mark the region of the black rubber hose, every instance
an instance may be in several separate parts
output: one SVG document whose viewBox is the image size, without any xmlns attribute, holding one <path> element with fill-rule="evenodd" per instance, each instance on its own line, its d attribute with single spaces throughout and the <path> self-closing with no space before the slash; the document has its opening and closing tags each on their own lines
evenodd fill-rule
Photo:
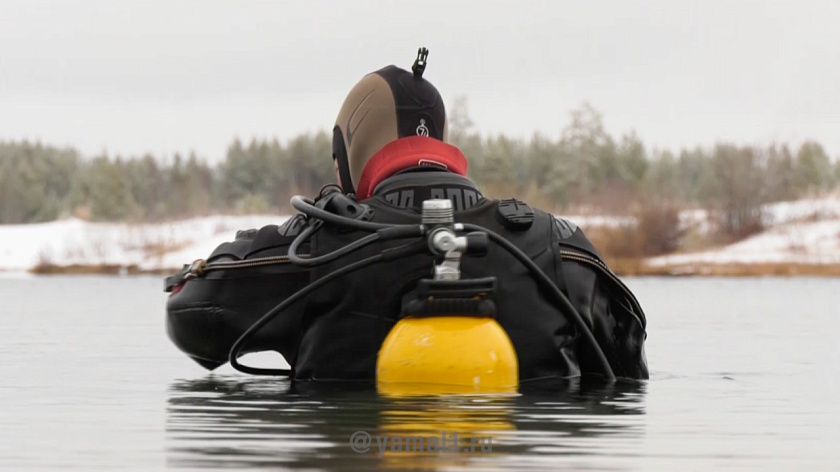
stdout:
<svg viewBox="0 0 840 472">
<path fill-rule="evenodd" d="M 474 224 L 462 224 L 465 230 L 486 232 L 490 239 L 507 251 L 522 263 L 536 279 L 539 284 L 552 293 L 559 303 L 561 308 L 578 326 L 587 342 L 591 345 L 604 374 L 608 380 L 615 382 L 616 378 L 610 364 L 590 328 L 568 299 L 550 278 L 522 251 L 512 243 L 500 235 L 490 230 Z"/>
<path fill-rule="evenodd" d="M 295 238 L 289 248 L 288 253 L 289 260 L 294 264 L 303 267 L 313 267 L 328 263 L 345 256 L 363 247 L 379 241 L 381 242 L 414 237 L 422 237 L 425 233 L 425 228 L 421 225 L 403 225 L 390 227 L 382 229 L 357 240 L 330 253 L 316 257 L 301 258 L 298 254 L 298 248 L 318 230 L 318 225 L 313 225 L 308 227 Z"/>
<path fill-rule="evenodd" d="M 291 373 L 290 369 L 267 369 L 248 366 L 239 363 L 238 358 L 246 343 L 264 326 L 276 317 L 292 304 L 333 280 L 353 272 L 381 262 L 385 262 L 428 251 L 428 247 L 426 241 L 420 241 L 384 250 L 379 254 L 357 261 L 330 273 L 304 287 L 277 305 L 258 320 L 241 335 L 233 345 L 229 353 L 229 361 L 232 367 L 240 372 L 257 375 L 287 376 Z"/>
<path fill-rule="evenodd" d="M 331 262 L 363 247 L 378 241 L 382 238 L 379 233 L 373 233 L 368 235 L 325 255 L 314 257 L 302 258 L 297 254 L 299 247 L 315 233 L 318 229 L 318 225 L 310 225 L 294 239 L 289 248 L 288 253 L 289 260 L 294 264 L 303 267 L 313 267 Z"/>
<path fill-rule="evenodd" d="M 356 229 L 369 232 L 374 232 L 381 229 L 406 226 L 417 226 L 415 225 L 402 225 L 377 223 L 353 219 L 338 215 L 317 207 L 314 205 L 312 200 L 299 195 L 296 195 L 291 198 L 290 203 L 292 207 L 308 216 L 328 222 L 339 226 Z"/>
</svg>

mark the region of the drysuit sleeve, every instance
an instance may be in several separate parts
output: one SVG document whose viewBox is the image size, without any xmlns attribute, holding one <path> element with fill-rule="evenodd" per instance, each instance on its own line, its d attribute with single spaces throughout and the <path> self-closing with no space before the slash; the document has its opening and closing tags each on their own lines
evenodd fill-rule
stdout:
<svg viewBox="0 0 840 472">
<path fill-rule="evenodd" d="M 567 220 L 557 219 L 561 222 L 555 229 L 560 241 L 560 253 L 563 283 L 567 296 L 592 330 L 597 341 L 610 363 L 616 376 L 620 378 L 648 379 L 648 370 L 644 347 L 646 336 L 646 317 L 634 295 L 614 273 L 607 267 L 581 229 Z M 577 342 L 576 354 L 582 373 L 600 373 L 599 366 L 590 346 L 582 342 Z"/>
<path fill-rule="evenodd" d="M 238 231 L 235 240 L 219 245 L 207 259 L 205 269 L 199 276 L 188 278 L 171 294 L 167 302 L 167 331 L 174 344 L 201 365 L 211 370 L 227 362 L 230 349 L 235 341 L 264 314 L 309 283 L 309 271 L 291 264 L 286 257 L 289 246 L 300 229 L 297 221 L 289 220 L 283 226 L 269 225 L 257 230 Z M 304 300 L 294 304 L 255 335 L 242 352 L 277 351 L 291 364 L 297 349 L 300 323 L 305 304 Z"/>
</svg>

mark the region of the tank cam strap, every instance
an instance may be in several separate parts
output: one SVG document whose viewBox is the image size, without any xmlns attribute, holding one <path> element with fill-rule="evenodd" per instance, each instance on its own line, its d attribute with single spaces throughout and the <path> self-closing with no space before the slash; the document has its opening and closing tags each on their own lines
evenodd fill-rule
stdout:
<svg viewBox="0 0 840 472">
<path fill-rule="evenodd" d="M 458 316 L 495 317 L 496 310 L 495 297 L 496 281 L 495 277 L 474 279 L 442 280 L 423 279 L 418 283 L 417 298 L 409 301 L 403 305 L 402 316 L 426 317 L 437 316 Z"/>
</svg>

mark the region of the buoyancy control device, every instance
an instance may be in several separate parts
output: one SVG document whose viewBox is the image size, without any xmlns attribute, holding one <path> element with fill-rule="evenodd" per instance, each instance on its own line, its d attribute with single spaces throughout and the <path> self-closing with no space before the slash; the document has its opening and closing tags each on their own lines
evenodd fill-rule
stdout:
<svg viewBox="0 0 840 472">
<path fill-rule="evenodd" d="M 444 393 L 496 393 L 515 392 L 517 388 L 517 358 L 507 334 L 495 320 L 495 278 L 463 279 L 459 270 L 460 259 L 465 256 L 482 256 L 491 243 L 508 252 L 526 268 L 537 284 L 547 292 L 569 320 L 577 326 L 583 341 L 590 346 L 606 379 L 615 379 L 611 366 L 589 327 L 555 283 L 521 250 L 499 234 L 477 225 L 455 222 L 451 200 L 428 200 L 423 203 L 422 224 L 390 224 L 367 221 L 366 207 L 337 191 L 321 197 L 317 202 L 297 195 L 291 199 L 292 206 L 302 213 L 295 218 L 307 218 L 307 226 L 297 237 L 289 248 L 289 261 L 304 267 L 314 267 L 335 261 L 363 247 L 382 241 L 407 240 L 406 244 L 386 249 L 375 255 L 350 263 L 315 280 L 276 306 L 251 326 L 232 346 L 229 355 L 230 364 L 239 371 L 259 375 L 289 375 L 289 370 L 256 368 L 240 364 L 238 359 L 249 340 L 287 307 L 335 279 L 373 265 L 425 253 L 435 255 L 431 278 L 420 281 L 416 298 L 404 302 L 400 320 L 385 338 L 377 358 L 377 384 L 380 391 L 390 395 Z M 369 233 L 339 249 L 317 257 L 298 256 L 298 250 L 324 223 Z"/>
</svg>

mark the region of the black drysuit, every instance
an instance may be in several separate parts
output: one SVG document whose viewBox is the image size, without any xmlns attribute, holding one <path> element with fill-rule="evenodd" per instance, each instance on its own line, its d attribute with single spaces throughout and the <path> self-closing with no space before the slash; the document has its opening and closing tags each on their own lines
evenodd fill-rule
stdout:
<svg viewBox="0 0 840 472">
<path fill-rule="evenodd" d="M 419 224 L 423 199 L 447 198 L 453 201 L 456 222 L 477 224 L 500 234 L 524 251 L 561 289 L 588 324 L 618 378 L 647 379 L 648 373 L 644 350 L 646 318 L 633 294 L 606 266 L 588 240 L 573 223 L 531 208 L 517 200 L 486 200 L 469 179 L 443 171 L 417 170 L 397 174 L 378 184 L 371 198 L 359 202 L 372 209 L 374 223 Z M 302 219 L 291 219 L 281 226 L 271 225 L 258 230 L 240 231 L 234 241 L 220 245 L 201 267 L 184 280 L 189 270 L 167 280 L 167 289 L 175 292 L 167 302 L 167 329 L 174 343 L 203 366 L 213 369 L 226 361 L 232 343 L 266 312 L 305 285 L 339 267 L 405 242 L 376 243 L 327 265 L 306 269 L 291 264 L 283 257 L 304 224 Z M 398 319 L 402 302 L 413 295 L 418 280 L 431 277 L 432 255 L 419 255 L 376 265 L 335 280 L 289 308 L 254 337 L 245 351 L 276 350 L 292 365 L 292 377 L 298 380 L 374 380 L 378 348 Z M 486 257 L 462 259 L 462 278 L 497 277 L 497 319 L 508 334 L 518 355 L 520 382 L 573 377 L 601 372 L 593 353 L 577 329 L 514 257 L 492 243 Z M 303 249 L 313 256 L 325 254 L 356 240 L 365 234 L 324 225 Z"/>
</svg>

